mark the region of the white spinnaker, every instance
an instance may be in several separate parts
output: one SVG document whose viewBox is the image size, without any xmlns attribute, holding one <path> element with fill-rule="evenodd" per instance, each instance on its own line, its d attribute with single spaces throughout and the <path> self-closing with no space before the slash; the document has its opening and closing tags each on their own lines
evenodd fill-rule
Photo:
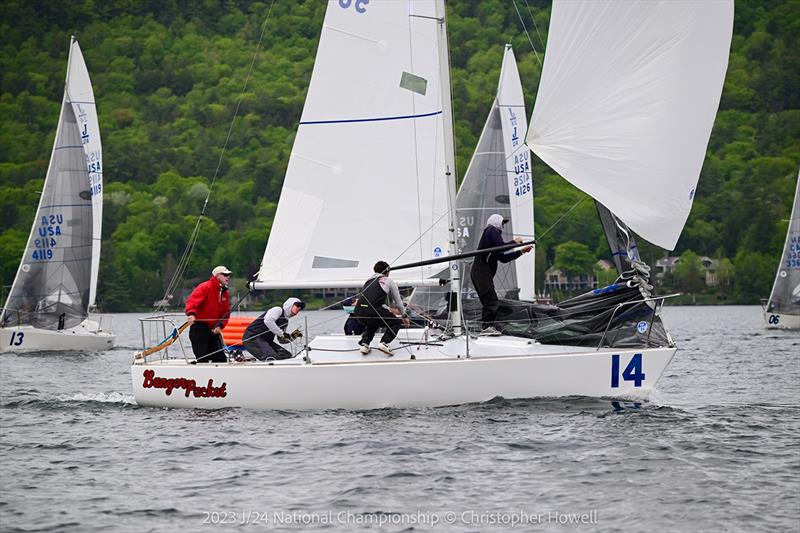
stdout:
<svg viewBox="0 0 800 533">
<path fill-rule="evenodd" d="M 506 45 L 497 96 L 502 126 L 511 215 L 512 230 L 515 236 L 522 236 L 526 241 L 534 238 L 533 191 L 531 169 L 531 155 L 524 143 L 527 124 L 527 119 L 521 82 L 514 54 L 511 45 Z M 517 275 L 517 282 L 520 290 L 519 299 L 531 301 L 535 298 L 534 284 L 535 268 L 535 253 L 521 255 L 514 263 Z"/>
<path fill-rule="evenodd" d="M 93 91 L 87 68 L 78 43 L 73 37 L 71 44 L 71 54 L 66 84 L 67 98 L 73 109 L 79 128 L 84 151 L 86 155 L 86 163 L 89 171 L 90 189 L 92 196 L 92 214 L 93 224 L 91 273 L 89 307 L 95 304 L 101 246 L 102 226 L 103 190 L 102 177 L 102 148 L 97 113 Z"/>
<path fill-rule="evenodd" d="M 310 85 L 256 287 L 263 288 L 361 285 L 371 274 L 374 263 L 381 259 L 393 264 L 415 262 L 447 253 L 448 210 L 437 30 L 435 3 L 423 0 L 361 3 L 332 0 L 328 5 Z M 402 280 L 421 280 L 432 276 L 441 266 L 403 270 Z"/>
<path fill-rule="evenodd" d="M 526 141 L 533 151 L 555 171 L 603 204 L 643 238 L 666 249 L 674 248 L 690 211 L 723 86 L 733 26 L 733 4 L 732 0 L 699 1 L 610 0 L 606 1 L 556 0 L 553 4 L 546 54 L 538 94 Z"/>
</svg>

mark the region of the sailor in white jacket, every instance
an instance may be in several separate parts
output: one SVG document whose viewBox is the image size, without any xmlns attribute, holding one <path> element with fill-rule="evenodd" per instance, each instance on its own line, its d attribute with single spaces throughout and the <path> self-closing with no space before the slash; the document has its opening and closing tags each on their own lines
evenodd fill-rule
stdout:
<svg viewBox="0 0 800 533">
<path fill-rule="evenodd" d="M 289 339 L 286 332 L 290 318 L 297 315 L 305 306 L 304 302 L 297 298 L 292 297 L 287 299 L 282 306 L 274 306 L 261 315 L 248 326 L 243 335 L 243 343 L 245 348 L 255 357 L 260 360 L 275 359 L 285 359 L 293 357 L 291 353 L 277 344 L 275 340 L 283 344 L 288 343 Z"/>
</svg>

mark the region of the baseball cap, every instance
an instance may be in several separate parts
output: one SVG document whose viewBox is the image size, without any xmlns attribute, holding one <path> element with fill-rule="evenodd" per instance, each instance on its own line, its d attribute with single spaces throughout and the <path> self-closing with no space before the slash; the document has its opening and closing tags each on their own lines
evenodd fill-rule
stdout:
<svg viewBox="0 0 800 533">
<path fill-rule="evenodd" d="M 219 274 L 223 274 L 228 275 L 232 274 L 232 273 L 227 267 L 223 266 L 216 266 L 212 271 L 212 275 L 215 276 Z"/>
</svg>

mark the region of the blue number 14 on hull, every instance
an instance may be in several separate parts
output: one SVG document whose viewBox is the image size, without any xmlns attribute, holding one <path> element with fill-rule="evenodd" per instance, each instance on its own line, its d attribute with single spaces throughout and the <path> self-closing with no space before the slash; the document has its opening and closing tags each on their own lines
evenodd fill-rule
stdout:
<svg viewBox="0 0 800 533">
<path fill-rule="evenodd" d="M 641 387 L 646 375 L 642 371 L 642 354 L 638 353 L 633 355 L 625 369 L 622 373 L 622 377 L 624 381 L 634 381 L 634 387 Z M 611 382 L 611 388 L 619 388 L 620 368 L 620 354 L 612 354 Z"/>
</svg>

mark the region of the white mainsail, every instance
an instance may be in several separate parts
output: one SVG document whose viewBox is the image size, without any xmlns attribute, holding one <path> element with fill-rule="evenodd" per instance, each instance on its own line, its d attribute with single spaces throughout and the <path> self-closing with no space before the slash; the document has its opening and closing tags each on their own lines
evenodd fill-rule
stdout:
<svg viewBox="0 0 800 533">
<path fill-rule="evenodd" d="M 285 177 L 278 206 L 255 288 L 354 287 L 363 285 L 377 259 L 391 264 L 416 262 L 448 253 L 448 179 L 446 175 L 445 120 L 451 101 L 442 99 L 440 86 L 439 21 L 435 3 L 423 0 L 366 3 L 329 1 L 306 101 Z M 424 267 L 402 272 L 402 279 L 424 281 L 440 268 Z"/>
<path fill-rule="evenodd" d="M 517 234 L 529 240 L 533 237 L 533 195 L 531 183 L 530 153 L 524 142 L 527 121 L 521 83 L 512 47 L 507 43 L 504 53 L 498 85 L 498 89 L 456 198 L 456 253 L 476 251 L 488 217 L 496 212 L 510 221 L 503 228 L 505 241 Z M 526 254 L 511 263 L 499 263 L 494 285 L 499 295 L 505 298 L 533 300 L 534 270 L 533 254 Z M 442 287 L 422 287 L 415 290 L 410 301 L 418 310 L 438 314 L 446 308 L 446 295 L 451 289 L 446 285 Z M 461 294 L 467 297 L 477 297 L 472 285 L 467 264 L 461 286 Z M 447 279 L 448 270 L 445 266 L 438 276 Z"/>
<path fill-rule="evenodd" d="M 71 43 L 71 50 L 66 85 L 65 98 L 72 107 L 77 121 L 89 175 L 90 191 L 92 198 L 92 251 L 89 308 L 95 305 L 101 247 L 102 225 L 103 190 L 102 148 L 95 99 L 87 68 L 77 40 L 73 37 Z"/>
<path fill-rule="evenodd" d="M 511 215 L 512 232 L 516 236 L 520 236 L 527 240 L 534 239 L 533 187 L 531 169 L 531 155 L 529 149 L 524 143 L 527 119 L 522 88 L 516 61 L 511 46 L 507 44 L 502 66 L 497 99 L 502 125 L 504 149 Z M 513 262 L 515 268 L 520 300 L 534 301 L 535 253 L 524 254 Z"/>
<path fill-rule="evenodd" d="M 554 1 L 546 53 L 538 94 L 526 142 L 543 161 L 576 186 L 600 202 L 643 238 L 663 248 L 674 249 L 690 210 L 722 90 L 732 33 L 733 2 L 728 0 L 710 1 Z"/>
</svg>

